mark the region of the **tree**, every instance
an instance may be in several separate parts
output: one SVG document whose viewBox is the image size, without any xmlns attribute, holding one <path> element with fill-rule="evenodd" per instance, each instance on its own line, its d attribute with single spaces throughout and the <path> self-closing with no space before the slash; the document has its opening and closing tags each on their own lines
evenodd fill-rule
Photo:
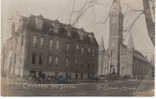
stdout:
<svg viewBox="0 0 156 99">
<path fill-rule="evenodd" d="M 151 40 L 153 45 L 155 46 L 155 24 L 154 19 L 155 21 L 154 17 L 155 13 L 154 8 L 154 0 L 143 0 L 143 4 L 145 17 L 146 25 L 148 32 L 148 34 Z"/>
</svg>

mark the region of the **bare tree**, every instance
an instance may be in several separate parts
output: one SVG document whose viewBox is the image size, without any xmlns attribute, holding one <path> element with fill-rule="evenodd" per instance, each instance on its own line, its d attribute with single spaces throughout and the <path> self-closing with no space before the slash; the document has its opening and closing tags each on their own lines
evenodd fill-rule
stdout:
<svg viewBox="0 0 156 99">
<path fill-rule="evenodd" d="M 94 8 L 96 5 L 103 6 L 105 5 L 99 2 L 97 1 L 99 0 L 91 0 L 87 1 L 87 0 L 86 1 L 81 8 L 77 10 L 73 10 L 74 9 L 75 1 L 73 1 L 72 11 L 71 13 L 70 24 L 73 26 L 75 26 L 79 21 L 85 14 L 89 9 Z M 71 21 L 73 14 L 77 14 L 77 15 L 71 23 Z"/>
<path fill-rule="evenodd" d="M 154 17 L 155 13 L 154 15 L 155 11 L 154 10 L 154 0 L 143 0 L 143 4 L 145 17 L 147 29 L 148 30 L 148 34 L 151 40 L 153 45 L 155 46 L 155 24 L 154 19 L 155 21 Z M 153 14 L 153 18 L 152 16 Z"/>
</svg>

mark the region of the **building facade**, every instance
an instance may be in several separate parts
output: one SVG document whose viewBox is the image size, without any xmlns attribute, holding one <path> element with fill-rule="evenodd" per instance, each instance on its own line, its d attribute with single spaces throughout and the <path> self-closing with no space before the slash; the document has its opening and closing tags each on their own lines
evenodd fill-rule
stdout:
<svg viewBox="0 0 156 99">
<path fill-rule="evenodd" d="M 20 72 L 16 74 L 17 76 L 24 77 L 33 76 L 37 78 L 41 76 L 43 74 L 47 76 L 52 76 L 54 77 L 61 76 L 68 79 L 77 80 L 85 80 L 92 79 L 97 76 L 98 62 L 98 45 L 95 38 L 93 33 L 89 33 L 83 30 L 84 29 L 79 29 L 75 28 L 70 25 L 63 24 L 56 20 L 52 20 L 46 19 L 42 16 L 35 16 L 31 15 L 30 17 L 21 17 L 20 21 L 21 25 L 22 26 L 19 26 L 18 30 L 13 33 L 14 35 L 6 42 L 8 43 L 3 45 L 8 47 L 4 47 L 6 52 L 3 56 L 5 57 L 3 61 L 3 73 L 5 74 L 11 68 L 15 70 L 19 70 Z M 8 53 L 12 53 L 10 52 L 14 53 L 10 55 L 10 57 L 17 56 L 13 58 L 16 62 L 14 62 L 14 64 L 9 64 L 7 68 L 7 64 L 11 62 L 8 58 Z M 14 68 L 14 66 L 19 66 L 20 69 Z M 17 62 L 20 62 L 19 65 Z M 9 45 L 9 50 L 8 48 Z M 14 71 L 13 74 L 15 73 Z"/>
</svg>

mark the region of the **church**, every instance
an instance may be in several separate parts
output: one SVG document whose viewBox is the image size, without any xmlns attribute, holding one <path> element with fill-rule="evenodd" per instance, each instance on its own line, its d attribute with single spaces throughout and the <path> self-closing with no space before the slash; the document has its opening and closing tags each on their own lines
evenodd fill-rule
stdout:
<svg viewBox="0 0 156 99">
<path fill-rule="evenodd" d="M 103 75 L 107 77 L 107 75 L 115 75 L 117 79 L 118 78 L 128 78 L 143 79 L 147 74 L 151 77 L 147 77 L 150 78 L 152 77 L 152 73 L 153 67 L 151 64 L 143 54 L 138 51 L 134 48 L 134 44 L 132 34 L 130 33 L 128 33 L 129 36 L 127 45 L 122 42 L 124 42 L 123 37 L 123 27 L 124 17 L 122 13 L 120 2 L 120 0 L 114 0 L 110 11 L 109 30 L 109 43 L 108 48 L 109 49 L 105 50 L 104 45 L 103 38 L 101 38 L 101 44 L 99 47 L 99 75 Z"/>
</svg>

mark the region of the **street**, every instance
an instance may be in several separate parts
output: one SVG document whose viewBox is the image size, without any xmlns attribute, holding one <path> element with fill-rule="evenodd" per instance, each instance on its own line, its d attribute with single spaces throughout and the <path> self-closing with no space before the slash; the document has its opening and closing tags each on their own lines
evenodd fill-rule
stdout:
<svg viewBox="0 0 156 99">
<path fill-rule="evenodd" d="M 13 84 L 9 83 L 10 84 L 2 84 L 3 89 L 2 94 L 4 96 L 153 96 L 154 94 L 154 81 L 149 80 L 139 81 L 132 80 L 128 80 L 126 81 L 113 81 L 94 83 L 90 83 L 72 84 L 39 84 L 21 83 L 17 83 Z"/>
</svg>

